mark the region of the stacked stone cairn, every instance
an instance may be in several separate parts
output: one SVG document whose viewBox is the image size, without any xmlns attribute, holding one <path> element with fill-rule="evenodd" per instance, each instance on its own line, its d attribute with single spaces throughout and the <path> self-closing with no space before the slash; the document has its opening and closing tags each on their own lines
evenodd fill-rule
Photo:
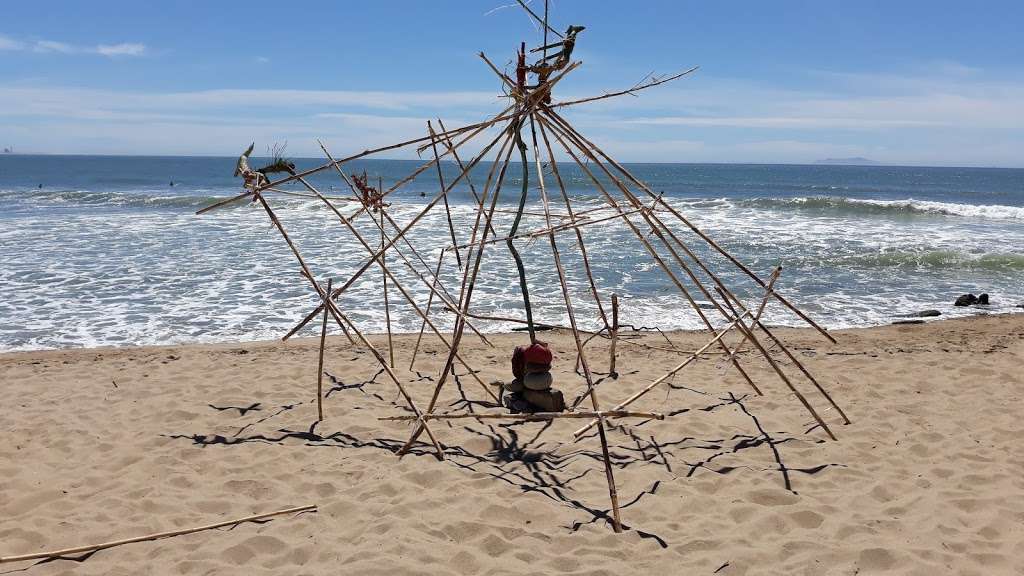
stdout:
<svg viewBox="0 0 1024 576">
<path fill-rule="evenodd" d="M 504 387 L 509 394 L 504 398 L 506 406 L 512 413 L 531 412 L 561 412 L 565 410 L 565 404 L 562 392 L 552 387 L 553 380 L 550 370 L 553 356 L 546 343 L 538 341 L 534 344 L 515 347 L 511 362 L 514 379 Z"/>
</svg>

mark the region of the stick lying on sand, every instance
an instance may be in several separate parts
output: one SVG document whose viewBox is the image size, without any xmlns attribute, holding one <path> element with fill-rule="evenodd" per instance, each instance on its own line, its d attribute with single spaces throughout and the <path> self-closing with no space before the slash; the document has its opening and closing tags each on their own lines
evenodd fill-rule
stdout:
<svg viewBox="0 0 1024 576">
<path fill-rule="evenodd" d="M 125 544 L 158 539 L 192 533 L 261 519 L 284 514 L 316 510 L 317 504 L 290 508 L 262 514 L 254 515 L 238 519 L 220 522 L 193 528 L 182 529 L 113 541 L 94 545 L 90 545 L 47 552 L 35 553 L 16 556 L 0 556 L 0 564 L 4 563 L 44 558 L 59 558 L 71 554 L 86 552 L 92 552 Z"/>
<path fill-rule="evenodd" d="M 560 418 L 615 418 L 636 417 L 662 420 L 666 417 L 662 413 L 646 412 L 635 412 L 619 410 L 607 411 L 555 412 L 543 412 L 516 414 L 493 413 L 487 414 L 464 413 L 450 414 L 436 414 L 432 413 L 424 414 L 422 418 L 410 415 L 383 417 L 377 417 L 382 421 L 407 421 L 425 419 L 476 419 L 480 420 L 491 419 L 526 420 L 550 420 Z"/>
</svg>

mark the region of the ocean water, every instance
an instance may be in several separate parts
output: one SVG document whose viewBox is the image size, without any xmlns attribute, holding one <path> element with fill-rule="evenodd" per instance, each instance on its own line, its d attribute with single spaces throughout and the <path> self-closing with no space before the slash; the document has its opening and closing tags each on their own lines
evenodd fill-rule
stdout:
<svg viewBox="0 0 1024 576">
<path fill-rule="evenodd" d="M 241 192 L 232 158 L 40 156 L 4 155 L 0 157 L 0 351 L 93 346 L 278 339 L 318 304 L 315 294 L 260 205 L 244 202 L 199 217 L 193 212 L 215 200 Z M 777 264 L 784 267 L 777 289 L 827 328 L 890 324 L 898 314 L 936 307 L 945 317 L 976 313 L 1019 311 L 1024 299 L 1024 170 L 1004 169 L 766 165 L 626 164 L 629 169 L 720 244 L 765 278 Z M 703 327 L 698 317 L 621 220 L 608 220 L 582 228 L 595 279 L 604 302 L 613 291 L 621 296 L 623 323 L 665 329 Z M 318 279 L 342 284 L 367 260 L 367 252 L 318 200 L 303 197 L 267 195 Z M 409 295 L 423 306 L 430 291 L 419 276 L 435 266 L 441 246 L 451 242 L 442 203 L 408 234 L 420 257 L 401 244 L 410 266 L 389 251 L 388 263 Z M 479 314 L 523 317 L 517 276 L 505 244 L 488 245 L 472 306 Z M 568 323 L 547 236 L 516 243 L 526 262 L 536 320 L 547 323 Z M 381 270 L 373 266 L 340 299 L 341 307 L 367 333 L 385 330 Z M 590 293 L 574 233 L 557 235 L 578 320 L 586 328 L 600 326 L 597 307 Z M 750 305 L 759 303 L 761 289 L 666 213 L 658 215 Z M 436 172 L 431 169 L 389 198 L 388 214 L 402 226 L 416 216 L 438 189 Z M 592 183 L 577 166 L 558 165 L 575 209 L 595 220 L 610 214 Z M 420 164 L 416 161 L 369 160 L 353 162 L 346 171 L 366 173 L 389 186 Z M 469 188 L 461 184 L 449 195 L 458 242 L 467 242 L 476 211 Z M 336 174 L 324 171 L 310 180 L 349 214 L 356 208 Z M 395 330 L 418 331 L 421 322 L 392 283 L 389 292 Z M 532 189 L 520 232 L 546 228 L 537 190 Z M 993 304 L 986 309 L 953 309 L 953 298 L 964 292 L 989 292 Z M 512 210 L 518 200 L 520 168 L 513 164 L 499 209 Z M 800 320 L 775 303 L 765 311 L 769 324 L 800 325 Z M 460 270 L 450 251 L 440 279 L 457 293 Z M 356 222 L 362 236 L 376 246 L 381 233 L 364 214 Z M 499 211 L 493 224 L 501 235 L 511 227 L 511 214 Z M 486 166 L 473 171 L 471 181 L 480 189 L 486 177 Z M 499 330 L 511 327 L 498 321 L 478 321 L 481 329 Z M 451 327 L 450 313 L 436 313 L 439 326 Z M 314 159 L 298 159 L 300 170 L 321 163 Z M 443 171 L 450 182 L 458 171 L 447 162 Z M 558 194 L 551 210 L 566 212 Z M 303 334 L 315 334 L 319 324 L 312 323 Z M 548 174 L 549 192 L 557 193 Z"/>
</svg>

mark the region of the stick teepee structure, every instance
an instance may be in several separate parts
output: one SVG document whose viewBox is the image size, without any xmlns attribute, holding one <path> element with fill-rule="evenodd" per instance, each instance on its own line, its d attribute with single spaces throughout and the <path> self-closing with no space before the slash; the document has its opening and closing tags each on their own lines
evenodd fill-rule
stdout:
<svg viewBox="0 0 1024 576">
<path fill-rule="evenodd" d="M 482 53 L 478 54 L 500 82 L 509 103 L 501 112 L 481 122 L 451 129 L 428 121 L 425 135 L 402 142 L 337 158 L 320 142 L 327 162 L 299 173 L 278 157 L 273 164 L 289 175 L 271 181 L 267 169 L 251 170 L 245 154 L 236 173 L 246 179 L 244 192 L 200 210 L 199 214 L 246 199 L 260 205 L 289 248 L 316 298 L 316 306 L 283 337 L 289 338 L 322 315 L 318 383 L 318 416 L 323 419 L 322 386 L 324 343 L 329 323 L 336 324 L 354 345 L 369 349 L 408 407 L 410 414 L 380 419 L 413 423 L 408 440 L 397 452 L 404 455 L 425 434 L 438 459 L 445 459 L 445 451 L 432 422 L 464 418 L 527 421 L 575 418 L 587 421 L 573 434 L 577 439 L 595 427 L 601 447 L 615 531 L 621 531 L 619 504 L 606 435 L 609 419 L 665 417 L 659 413 L 629 411 L 629 406 L 715 348 L 758 396 L 763 392 L 741 363 L 740 351 L 749 343 L 830 439 L 836 439 L 832 429 L 798 385 L 811 387 L 846 424 L 850 420 L 820 383 L 761 319 L 767 303 L 775 300 L 834 343 L 832 336 L 775 289 L 781 268 L 763 279 L 722 247 L 661 196 L 576 129 L 562 115 L 563 109 L 640 92 L 689 75 L 695 68 L 662 78 L 652 77 L 628 89 L 564 102 L 554 98 L 555 89 L 582 64 L 571 57 L 580 26 L 571 26 L 561 34 L 540 17 L 521 2 L 543 31 L 543 45 L 527 53 L 525 42 L 518 48 L 514 74 L 506 74 Z M 497 319 L 524 325 L 531 344 L 537 343 L 538 322 L 534 316 L 524 263 L 516 241 L 546 239 L 561 289 L 561 300 L 575 344 L 576 361 L 583 388 L 575 403 L 562 412 L 510 413 L 502 409 L 489 413 L 438 413 L 438 396 L 458 368 L 474 379 L 494 409 L 503 406 L 498 393 L 479 378 L 478 372 L 460 352 L 467 328 L 486 346 L 494 346 L 472 322 Z M 611 340 L 610 372 L 615 378 L 615 344 L 619 343 L 618 296 L 605 294 L 592 273 L 585 240 L 586 227 L 598 224 L 619 226 L 640 245 L 665 278 L 679 292 L 711 336 L 707 342 L 664 375 L 622 400 L 608 384 L 597 387 L 586 345 L 596 337 Z M 351 236 L 354 248 L 367 254 L 361 265 L 347 278 L 317 279 L 268 200 L 278 193 L 316 198 Z M 391 340 L 391 292 L 399 294 L 419 319 L 421 326 L 408 370 L 412 372 L 424 333 L 429 330 L 448 352 L 428 403 L 419 405 L 408 390 L 415 382 L 396 366 Z M 524 316 L 498 318 L 477 313 L 472 304 L 485 253 L 505 247 L 514 260 Z M 386 312 L 389 350 L 381 352 L 339 305 L 338 298 L 376 268 L 383 283 L 382 304 Z M 345 172 L 347 163 L 412 146 L 429 159 L 385 189 L 382 178 L 374 188 L 365 177 Z M 597 308 L 600 331 L 581 330 L 562 255 L 565 235 L 574 240 L 589 293 Z M 388 211 L 392 194 L 431 169 L 437 172 L 438 192 L 407 222 L 397 222 Z M 576 164 L 605 203 L 600 208 L 581 210 L 567 191 L 556 156 Z M 414 246 L 408 236 L 429 213 L 444 209 L 450 242 L 443 246 Z M 335 171 L 352 195 L 345 202 L 356 209 L 348 215 L 308 180 L 310 174 Z M 449 202 L 449 193 L 460 185 L 472 191 L 474 213 L 470 230 L 457 228 Z M 749 307 L 722 281 L 722 264 L 764 290 L 759 302 Z M 542 227 L 520 230 L 530 195 L 540 201 Z M 427 289 L 427 302 L 417 301 L 392 268 L 399 266 Z M 510 229 L 498 230 L 499 198 L 518 198 Z M 435 321 L 437 309 L 454 314 L 454 328 L 445 334 Z M 461 279 L 457 287 L 444 285 L 442 267 L 454 264 Z M 471 171 L 478 166 L 487 170 L 482 188 L 471 181 Z M 362 218 L 380 233 L 368 238 L 354 223 Z M 458 167 L 457 177 L 446 179 L 440 165 L 445 160 Z M 732 332 L 740 335 L 739 345 L 729 346 L 723 337 Z M 440 254 L 433 266 L 423 258 L 427 249 Z M 470 147 L 480 151 L 465 160 L 459 151 Z M 786 357 L 786 366 L 776 359 L 774 350 Z M 529 244 L 530 250 L 542 250 L 543 243 Z M 532 53 L 539 53 L 534 63 L 527 63 Z M 700 253 L 715 255 L 717 264 Z M 549 44 L 549 33 L 559 39 Z"/>
</svg>

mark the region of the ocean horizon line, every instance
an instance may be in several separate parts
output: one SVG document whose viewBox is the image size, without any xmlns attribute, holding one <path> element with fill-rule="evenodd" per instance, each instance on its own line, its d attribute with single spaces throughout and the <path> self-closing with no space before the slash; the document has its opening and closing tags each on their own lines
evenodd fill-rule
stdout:
<svg viewBox="0 0 1024 576">
<path fill-rule="evenodd" d="M 954 169 L 1011 170 L 1024 170 L 1024 164 L 1017 166 L 1001 166 L 997 165 L 889 163 L 873 160 L 869 163 L 832 163 L 815 160 L 803 162 L 712 161 L 678 161 L 674 162 L 633 160 L 619 160 L 620 164 L 637 165 L 689 165 L 698 166 L 703 165 L 726 166 L 790 166 L 832 168 L 921 168 Z M 0 153 L 0 158 L 11 157 L 22 157 L 129 158 L 157 159 L 161 158 L 178 159 L 201 158 L 205 159 L 212 158 L 237 159 L 237 155 L 223 154 L 124 154 L 102 153 L 28 152 Z M 423 162 L 430 159 L 404 158 L 365 157 L 358 160 L 389 162 Z M 293 160 L 326 160 L 320 156 L 287 156 Z M 574 164 L 569 160 L 560 160 L 558 164 Z M 253 158 L 264 158 L 269 156 L 253 154 Z M 518 160 L 510 159 L 510 163 L 517 164 Z M 453 162 L 444 158 L 442 161 Z"/>
</svg>

